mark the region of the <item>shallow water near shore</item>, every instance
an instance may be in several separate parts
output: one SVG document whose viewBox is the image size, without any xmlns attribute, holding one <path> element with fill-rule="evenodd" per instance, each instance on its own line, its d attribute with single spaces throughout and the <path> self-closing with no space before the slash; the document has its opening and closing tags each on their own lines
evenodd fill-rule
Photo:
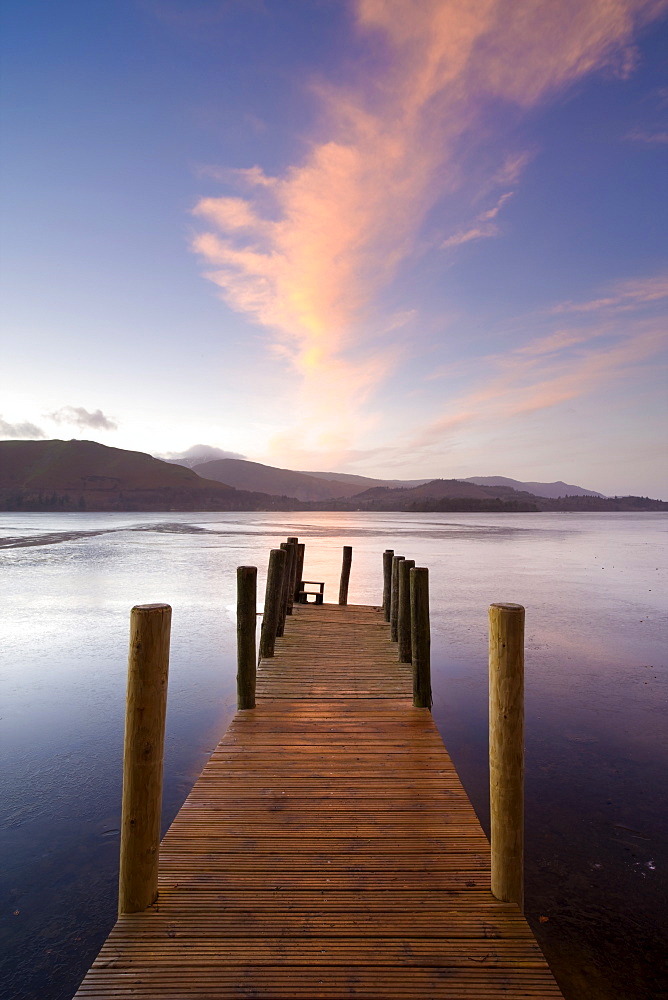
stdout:
<svg viewBox="0 0 668 1000">
<path fill-rule="evenodd" d="M 337 600 L 342 544 L 354 546 L 349 603 L 378 604 L 382 588 L 382 551 L 388 547 L 430 568 L 434 717 L 483 826 L 487 827 L 487 605 L 496 600 L 526 605 L 526 912 L 567 1000 L 652 1000 L 668 996 L 665 943 L 668 938 L 667 805 L 668 741 L 665 724 L 668 695 L 665 545 L 668 521 L 663 514 L 579 514 L 175 513 L 163 514 L 0 514 L 2 722 L 3 760 L 0 835 L 2 853 L 0 955 L 0 997 L 21 1000 L 66 1000 L 71 997 L 115 920 L 126 665 L 129 611 L 133 604 L 166 601 L 173 606 L 163 826 L 169 824 L 235 710 L 235 567 L 257 564 L 262 595 L 269 549 L 291 534 L 306 542 L 305 578 L 325 581 L 325 600 Z"/>
</svg>

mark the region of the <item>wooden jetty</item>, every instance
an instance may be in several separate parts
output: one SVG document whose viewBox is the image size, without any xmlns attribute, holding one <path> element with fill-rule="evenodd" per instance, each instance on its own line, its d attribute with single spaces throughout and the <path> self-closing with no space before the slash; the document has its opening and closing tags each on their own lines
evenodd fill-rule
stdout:
<svg viewBox="0 0 668 1000">
<path fill-rule="evenodd" d="M 562 996 L 518 905 L 494 898 L 490 890 L 490 849 L 427 708 L 414 708 L 412 666 L 399 661 L 382 608 L 342 604 L 296 605 L 272 656 L 259 660 L 255 707 L 238 712 L 160 845 L 158 901 L 139 912 L 122 914 L 75 996 L 84 1000 L 190 998 L 338 998 L 443 1000 L 509 998 L 558 998 Z"/>
</svg>

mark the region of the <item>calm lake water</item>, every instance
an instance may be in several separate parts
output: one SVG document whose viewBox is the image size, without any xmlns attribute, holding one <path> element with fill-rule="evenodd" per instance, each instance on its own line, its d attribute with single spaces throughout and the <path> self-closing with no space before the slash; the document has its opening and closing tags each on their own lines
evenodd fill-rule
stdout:
<svg viewBox="0 0 668 1000">
<path fill-rule="evenodd" d="M 292 534 L 306 542 L 305 578 L 326 581 L 325 599 L 337 600 L 342 544 L 354 545 L 349 603 L 379 604 L 382 587 L 382 551 L 388 547 L 431 568 L 434 717 L 485 829 L 487 825 L 487 606 L 495 600 L 523 603 L 527 608 L 526 737 L 527 914 L 568 1000 L 657 1000 L 668 995 L 664 942 L 668 939 L 667 677 L 665 541 L 668 521 L 663 514 L 390 514 L 370 513 L 0 514 L 0 657 L 2 664 L 2 930 L 0 940 L 2 997 L 14 1000 L 69 1000 L 115 920 L 127 640 L 130 608 L 135 603 L 168 602 L 173 608 L 163 825 L 168 826 L 235 709 L 235 566 L 247 563 L 259 566 L 259 593 L 263 593 L 268 550 Z"/>
</svg>

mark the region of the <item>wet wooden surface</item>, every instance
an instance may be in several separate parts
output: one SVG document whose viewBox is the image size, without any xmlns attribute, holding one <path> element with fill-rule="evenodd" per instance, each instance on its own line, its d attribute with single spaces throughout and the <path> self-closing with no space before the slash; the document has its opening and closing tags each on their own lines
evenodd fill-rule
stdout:
<svg viewBox="0 0 668 1000">
<path fill-rule="evenodd" d="M 260 662 L 256 709 L 238 712 L 164 839 L 160 857 L 160 896 L 146 912 L 121 917 L 77 993 L 77 998 L 344 998 L 477 998 L 558 998 L 562 996 L 518 907 L 495 900 L 489 890 L 489 847 L 427 709 L 412 708 L 410 666 L 399 663 L 380 609 L 354 606 L 297 606 L 272 659 Z"/>
</svg>

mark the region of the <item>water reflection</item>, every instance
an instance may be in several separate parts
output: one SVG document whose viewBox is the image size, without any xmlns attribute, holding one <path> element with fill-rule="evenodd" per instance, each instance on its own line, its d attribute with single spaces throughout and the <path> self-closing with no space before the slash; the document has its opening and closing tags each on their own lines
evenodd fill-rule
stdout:
<svg viewBox="0 0 668 1000">
<path fill-rule="evenodd" d="M 486 605 L 504 599 L 527 605 L 527 910 L 568 996 L 640 998 L 657 994 L 666 893 L 665 799 L 660 796 L 668 762 L 665 729 L 665 566 L 656 559 L 665 535 L 663 515 L 283 514 L 0 514 L 4 744 L 2 848 L 8 863 L 1 880 L 4 904 L 2 947 L 7 998 L 69 998 L 114 920 L 128 614 L 132 604 L 166 600 L 174 609 L 166 756 L 165 825 L 171 820 L 233 711 L 235 566 L 256 563 L 262 592 L 269 549 L 291 534 L 307 542 L 305 577 L 326 581 L 326 599 L 336 600 L 342 544 L 354 545 L 350 602 L 376 604 L 381 598 L 381 551 L 388 546 L 431 568 L 435 717 L 483 824 L 487 824 L 486 769 Z"/>
</svg>

